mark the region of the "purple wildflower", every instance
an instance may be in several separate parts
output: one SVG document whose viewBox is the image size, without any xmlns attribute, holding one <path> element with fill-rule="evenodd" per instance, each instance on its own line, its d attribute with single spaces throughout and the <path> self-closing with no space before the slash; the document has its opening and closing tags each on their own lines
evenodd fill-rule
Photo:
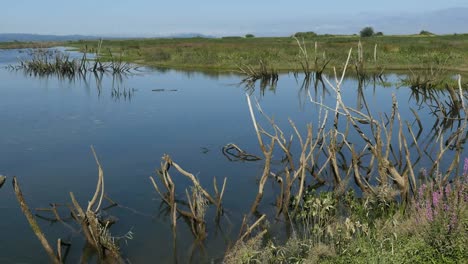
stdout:
<svg viewBox="0 0 468 264">
<path fill-rule="evenodd" d="M 426 204 L 426 219 L 430 222 L 434 221 L 433 220 L 433 211 L 431 205 L 429 201 L 427 201 Z"/>
<path fill-rule="evenodd" d="M 444 203 L 443 206 L 443 210 L 446 212 L 450 210 L 450 205 L 449 207 L 448 203 Z"/>
<path fill-rule="evenodd" d="M 451 185 L 449 184 L 447 184 L 445 188 L 445 194 L 447 198 L 450 194 L 451 192 Z"/>
<path fill-rule="evenodd" d="M 464 160 L 464 169 L 463 174 L 466 175 L 467 175 L 468 171 L 468 157 L 465 157 Z"/>
<path fill-rule="evenodd" d="M 418 192 L 419 198 L 422 199 L 425 192 L 427 186 L 425 185 L 427 184 L 422 184 L 419 189 Z"/>
<path fill-rule="evenodd" d="M 455 210 L 454 210 L 451 217 L 450 224 L 449 224 L 451 229 L 454 229 L 456 227 L 458 220 L 457 214 L 456 214 Z"/>
<path fill-rule="evenodd" d="M 432 193 L 432 203 L 434 207 L 438 207 L 439 201 L 440 203 L 441 193 L 437 191 L 436 191 Z"/>
</svg>

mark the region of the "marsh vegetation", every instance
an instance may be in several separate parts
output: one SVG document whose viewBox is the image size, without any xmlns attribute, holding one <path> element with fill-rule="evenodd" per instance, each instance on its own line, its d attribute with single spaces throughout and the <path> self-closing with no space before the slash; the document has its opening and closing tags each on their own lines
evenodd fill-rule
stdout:
<svg viewBox="0 0 468 264">
<path fill-rule="evenodd" d="M 196 69 L 208 69 L 230 71 L 236 71 L 240 65 L 258 66 L 260 60 L 279 71 L 294 71 L 301 70 L 301 66 L 296 62 L 299 55 L 296 39 L 290 37 L 276 38 L 239 38 L 210 39 L 206 38 L 174 39 L 109 40 L 105 40 L 103 45 L 114 53 L 119 53 L 124 50 L 124 60 L 151 66 L 162 66 L 175 68 Z M 315 35 L 307 32 L 297 34 L 296 38 L 305 41 L 305 45 L 312 55 L 315 44 L 319 51 L 318 57 L 330 61 L 328 69 L 331 73 L 333 66 L 339 68 L 343 66 L 347 56 L 347 49 L 356 47 L 360 39 L 363 47 L 363 54 L 366 61 L 366 66 L 369 70 L 379 72 L 379 65 L 388 70 L 409 70 L 428 69 L 440 64 L 446 69 L 466 72 L 468 68 L 467 59 L 468 36 L 463 34 L 438 36 L 428 35 L 392 36 L 376 36 L 362 39 L 358 36 Z M 83 41 L 66 44 L 84 50 L 84 46 L 94 47 L 96 42 L 90 41 Z M 374 48 L 377 44 L 378 62 L 374 61 Z M 316 71 L 320 68 L 311 68 Z"/>
<path fill-rule="evenodd" d="M 92 54 L 92 59 L 87 57 L 90 56 L 86 46 L 81 58 L 71 58 L 69 53 L 53 49 L 45 49 L 41 48 L 37 49 L 29 49 L 26 57 L 20 60 L 19 64 L 11 64 L 6 67 L 12 70 L 21 70 L 29 74 L 40 76 L 55 75 L 64 78 L 72 79 L 76 77 L 88 75 L 88 73 L 99 74 L 107 73 L 120 75 L 123 74 L 129 74 L 138 68 L 134 65 L 122 60 L 122 54 L 116 57 L 111 52 L 106 56 L 107 60 L 103 62 L 101 59 L 102 40 L 97 43 L 97 47 L 94 54 Z"/>
</svg>

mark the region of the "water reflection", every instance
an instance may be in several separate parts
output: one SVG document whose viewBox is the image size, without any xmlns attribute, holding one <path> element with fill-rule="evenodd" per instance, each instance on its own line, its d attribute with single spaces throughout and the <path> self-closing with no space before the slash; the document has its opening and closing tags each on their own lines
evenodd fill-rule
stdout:
<svg viewBox="0 0 468 264">
<path fill-rule="evenodd" d="M 464 119 L 463 112 L 463 106 L 462 104 L 463 98 L 460 97 L 460 93 L 449 86 L 446 86 L 446 89 L 428 88 L 411 88 L 411 95 L 409 100 L 413 100 L 419 109 L 426 107 L 429 109 L 430 113 L 434 118 L 433 124 L 431 126 L 430 133 L 426 140 L 433 141 L 438 137 L 450 131 L 452 133 L 458 130 L 461 126 Z M 413 114 L 418 118 L 417 111 L 412 110 Z M 422 131 L 423 125 L 419 121 L 418 124 Z"/>
<path fill-rule="evenodd" d="M 157 66 L 149 66 L 151 67 L 146 67 L 146 69 L 163 74 L 171 73 L 177 73 L 188 78 L 188 79 L 195 78 L 201 76 L 208 79 L 216 81 L 227 76 L 241 76 L 241 74 L 229 71 L 225 72 L 217 70 L 192 69 L 174 68 L 165 67 Z"/>
<path fill-rule="evenodd" d="M 111 78 L 110 97 L 116 101 L 130 101 L 134 95 L 136 90 L 135 88 L 128 88 L 124 83 L 128 78 L 139 74 L 140 70 L 133 66 L 120 60 L 112 60 L 109 62 L 102 62 L 97 59 L 98 55 L 84 52 L 67 51 L 63 48 L 57 48 L 17 50 L 18 58 L 19 62 L 5 66 L 8 70 L 22 73 L 25 78 L 30 78 L 46 80 L 57 80 L 68 85 L 83 86 L 87 89 L 96 88 L 98 97 L 102 96 L 103 88 L 103 80 Z M 91 84 L 94 83 L 94 88 Z"/>
</svg>

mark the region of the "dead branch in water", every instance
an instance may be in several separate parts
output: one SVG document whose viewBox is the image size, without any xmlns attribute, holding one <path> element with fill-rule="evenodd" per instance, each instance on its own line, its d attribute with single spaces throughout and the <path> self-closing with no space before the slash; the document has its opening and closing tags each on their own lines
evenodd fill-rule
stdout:
<svg viewBox="0 0 468 264">
<path fill-rule="evenodd" d="M 175 231 L 176 223 L 179 214 L 190 222 L 191 230 L 197 240 L 202 240 L 206 237 L 205 214 L 207 208 L 209 204 L 215 205 L 217 209 L 217 220 L 223 212 L 222 204 L 222 200 L 225 190 L 227 178 L 225 178 L 220 192 L 218 188 L 216 178 L 213 181 L 215 196 L 213 197 L 209 192 L 204 189 L 197 178 L 192 173 L 188 172 L 175 162 L 167 155 L 164 155 L 162 159 L 161 168 L 156 172 L 164 188 L 162 190 L 154 178 L 150 176 L 150 179 L 155 189 L 163 201 L 171 209 L 172 226 Z M 189 179 L 193 185 L 189 190 L 185 190 L 186 201 L 178 204 L 180 205 L 185 204 L 188 210 L 181 209 L 181 206 L 177 206 L 175 197 L 176 195 L 176 187 L 172 178 L 168 171 L 173 168 L 179 173 Z"/>
<path fill-rule="evenodd" d="M 264 186 L 269 176 L 273 174 L 281 186 L 281 193 L 277 200 L 278 209 L 277 214 L 284 212 L 286 217 L 290 204 L 290 198 L 295 187 L 297 191 L 294 195 L 295 199 L 295 209 L 296 209 L 302 197 L 306 184 L 306 177 L 308 173 L 312 174 L 317 181 L 323 182 L 319 175 L 312 173 L 312 168 L 316 166 L 313 157 L 315 152 L 320 152 L 319 143 L 323 141 L 325 135 L 323 132 L 327 120 L 328 112 L 325 111 L 322 122 L 319 127 L 315 139 L 313 137 L 313 129 L 311 125 L 307 125 L 307 134 L 304 139 L 294 123 L 290 120 L 290 125 L 298 139 L 301 151 L 298 162 L 294 160 L 291 150 L 291 146 L 293 139 L 293 134 L 288 138 L 285 137 L 284 133 L 274 120 L 266 115 L 263 111 L 260 105 L 256 102 L 257 109 L 270 124 L 273 132 L 269 133 L 262 127 L 258 123 L 254 114 L 250 97 L 246 95 L 251 117 L 260 147 L 264 155 L 264 169 L 259 182 L 258 192 L 255 200 L 251 208 L 251 213 L 255 213 L 263 195 Z M 284 170 L 285 174 L 285 178 L 271 172 L 271 163 L 272 155 L 275 145 L 279 146 L 285 156 L 285 160 L 286 164 Z M 270 144 L 268 147 L 264 145 L 263 138 L 264 137 L 270 140 Z"/>
<path fill-rule="evenodd" d="M 82 230 L 87 241 L 96 251 L 101 260 L 108 260 L 112 262 L 122 263 L 124 262 L 120 255 L 119 248 L 115 243 L 115 239 L 110 234 L 108 229 L 109 221 L 104 226 L 98 216 L 99 210 L 100 212 L 105 190 L 104 187 L 104 173 L 101 165 L 93 146 L 91 147 L 98 169 L 98 181 L 96 186 L 96 190 L 91 200 L 88 204 L 86 211 L 80 206 L 72 191 L 70 194 L 73 206 L 72 210 L 72 214 L 77 221 L 82 226 Z"/>
<path fill-rule="evenodd" d="M 299 143 L 299 156 L 294 159 L 291 150 L 293 135 L 288 138 L 271 117 L 267 116 L 256 101 L 257 109 L 271 126 L 271 131 L 266 131 L 257 121 L 252 105 L 251 96 L 246 95 L 250 115 L 260 148 L 264 156 L 263 172 L 258 183 L 258 192 L 251 208 L 251 213 L 256 213 L 262 198 L 265 184 L 271 175 L 280 184 L 279 196 L 276 200 L 277 216 L 283 211 L 287 217 L 292 201 L 295 209 L 301 204 L 305 186 L 315 186 L 306 178 L 309 173 L 318 184 L 330 183 L 334 188 L 338 196 L 346 190 L 345 185 L 353 174 L 355 183 L 365 195 L 376 195 L 380 188 L 395 187 L 400 191 L 391 194 L 399 195 L 404 201 L 411 193 L 415 193 L 417 183 L 416 179 L 415 170 L 426 151 L 422 151 L 419 140 L 422 130 L 421 120 L 413 109 L 416 120 L 412 123 L 418 123 L 421 129 L 415 134 L 410 122 L 402 122 L 396 97 L 392 97 L 391 114 L 375 117 L 375 113 L 371 112 L 363 93 L 359 101 L 360 109 L 351 108 L 344 103 L 342 95 L 342 87 L 345 75 L 351 58 L 352 50 L 350 50 L 343 72 L 339 78 L 335 69 L 335 83 L 333 84 L 324 76 L 324 80 L 336 94 L 336 103 L 334 108 L 328 106 L 309 97 L 311 101 L 320 107 L 320 112 L 325 111 L 325 115 L 319 114 L 319 118 L 323 118 L 323 123 L 319 120 L 319 126 L 315 134 L 311 125 L 307 126 L 307 134 L 305 139 L 290 119 L 290 124 Z M 447 179 L 458 165 L 462 145 L 466 140 L 466 136 L 462 136 L 467 127 L 466 112 L 461 126 L 445 140 L 442 135 L 434 141 L 439 143 L 440 147 L 430 174 L 440 171 L 437 166 L 449 150 L 456 150 L 455 158 L 445 172 L 443 179 Z M 284 168 L 275 173 L 271 171 L 272 154 L 275 146 L 279 146 L 284 155 L 283 162 Z M 453 90 L 449 93 L 454 105 L 458 107 L 457 113 L 463 105 L 464 112 L 464 97 L 461 91 L 458 96 Z M 333 125 L 327 132 L 325 129 L 329 110 L 334 114 Z M 358 54 L 358 62 L 363 63 L 363 52 L 360 44 Z M 351 142 L 348 136 L 351 128 L 358 137 Z M 411 149 L 416 149 L 419 155 L 413 156 Z M 374 186 L 373 179 L 377 182 L 379 186 Z M 345 159 L 351 155 L 350 163 Z M 402 133 L 405 128 L 408 133 Z M 327 180 L 332 178 L 333 182 Z"/>
<path fill-rule="evenodd" d="M 121 258 L 119 248 L 116 243 L 119 238 L 110 235 L 109 228 L 113 221 L 102 219 L 101 214 L 103 209 L 101 208 L 103 199 L 105 197 L 104 180 L 104 173 L 101 165 L 93 147 L 91 147 L 94 156 L 98 167 L 98 180 L 95 193 L 90 201 L 86 210 L 81 207 L 71 191 L 70 196 L 72 204 L 67 206 L 72 217 L 79 226 L 81 226 L 81 230 L 88 245 L 94 249 L 97 253 L 100 261 L 112 263 L 124 263 L 125 261 Z M 58 239 L 57 246 L 58 250 L 56 255 L 46 239 L 25 202 L 18 184 L 16 178 L 13 178 L 13 185 L 21 208 L 36 235 L 39 239 L 54 263 L 61 263 L 63 260 L 61 250 L 62 245 L 70 247 L 70 244 Z M 71 229 L 74 233 L 79 233 L 72 226 L 65 222 L 65 218 L 61 217 L 57 210 L 58 204 L 52 203 L 50 208 L 40 208 L 36 211 L 47 212 L 51 212 L 55 218 L 45 217 L 38 215 L 38 217 L 54 222 L 60 222 Z M 130 232 L 120 238 L 132 239 L 132 233 Z"/>
<path fill-rule="evenodd" d="M 270 174 L 271 162 L 273 152 L 276 140 L 277 139 L 271 136 L 271 141 L 268 147 L 264 145 L 261 132 L 260 130 L 253 111 L 249 95 L 246 94 L 249 109 L 251 117 L 260 147 L 264 155 L 264 167 L 263 172 L 260 178 L 258 192 L 254 202 L 251 208 L 251 213 L 257 212 L 257 208 L 263 196 L 264 186 Z"/>
</svg>

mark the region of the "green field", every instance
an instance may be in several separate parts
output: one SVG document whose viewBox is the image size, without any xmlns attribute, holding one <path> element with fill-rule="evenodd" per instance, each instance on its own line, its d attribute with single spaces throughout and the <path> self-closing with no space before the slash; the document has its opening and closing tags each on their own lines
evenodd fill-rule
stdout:
<svg viewBox="0 0 468 264">
<path fill-rule="evenodd" d="M 215 39 L 201 38 L 179 39 L 146 39 L 124 40 L 104 40 L 102 53 L 109 54 L 109 50 L 115 55 L 122 55 L 125 60 L 145 65 L 178 68 L 226 70 L 237 70 L 239 66 L 246 65 L 257 66 L 261 60 L 267 63 L 270 67 L 280 71 L 300 70 L 299 48 L 296 40 L 289 37 L 276 37 L 274 38 L 221 38 Z M 334 66 L 339 67 L 343 65 L 350 47 L 354 49 L 353 58 L 357 59 L 357 47 L 360 39 L 363 47 L 365 68 L 369 70 L 376 70 L 382 68 L 390 70 L 427 69 L 437 67 L 458 71 L 468 71 L 468 34 L 462 35 L 428 36 L 415 35 L 411 36 L 384 36 L 364 38 L 357 36 L 319 36 L 305 40 L 309 61 L 314 61 L 316 55 L 320 61 L 330 60 L 328 69 Z M 80 41 L 66 43 L 67 45 L 83 50 L 86 45 L 89 51 L 94 51 L 98 41 Z M 374 62 L 374 48 L 377 43 L 377 60 Z M 315 52 L 315 41 L 317 45 L 317 52 Z"/>
<path fill-rule="evenodd" d="M 0 42 L 0 49 L 14 49 L 33 48 L 47 48 L 57 46 L 62 46 L 66 43 L 60 42 L 21 42 L 15 41 L 13 42 Z"/>
</svg>

